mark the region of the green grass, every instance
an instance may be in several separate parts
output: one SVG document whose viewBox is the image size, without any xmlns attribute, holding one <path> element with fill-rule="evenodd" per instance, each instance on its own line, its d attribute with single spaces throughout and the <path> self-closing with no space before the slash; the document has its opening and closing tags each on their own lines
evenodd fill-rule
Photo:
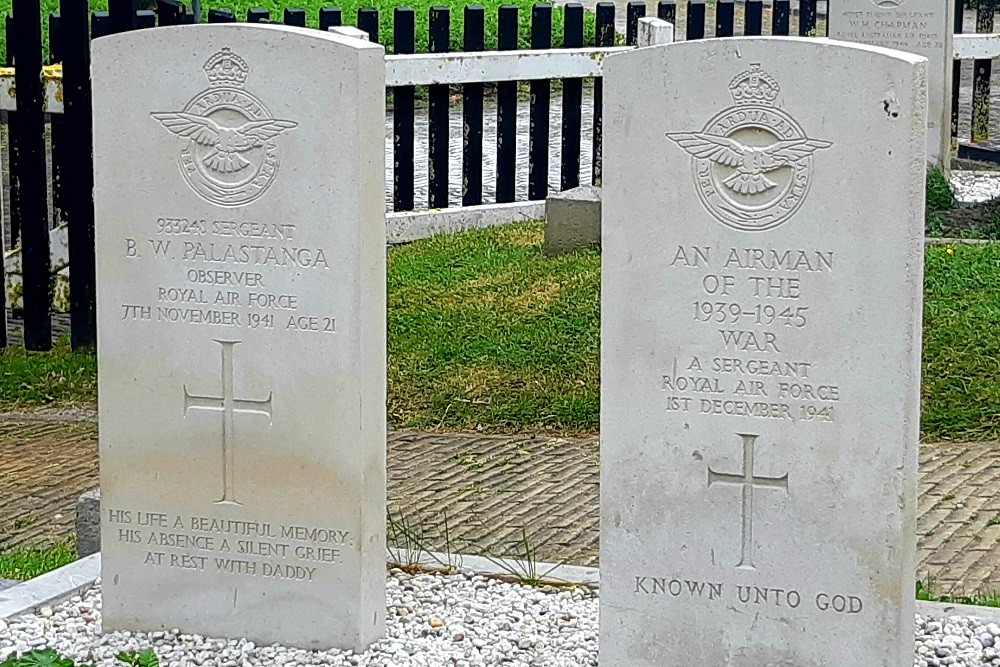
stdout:
<svg viewBox="0 0 1000 667">
<path fill-rule="evenodd" d="M 0 551 L 0 579 L 27 580 L 77 560 L 76 547 L 70 539 L 50 546 L 24 548 L 6 551 Z"/>
<path fill-rule="evenodd" d="M 941 595 L 934 592 L 934 586 L 932 581 L 918 581 L 916 585 L 916 600 L 939 602 L 953 604 L 962 604 L 989 607 L 1000 607 L 1000 592 L 997 591 Z"/>
<path fill-rule="evenodd" d="M 936 212 L 953 208 L 956 204 L 955 196 L 948 181 L 940 170 L 936 168 L 928 169 L 927 175 L 926 194 L 926 208 L 928 212 Z"/>
<path fill-rule="evenodd" d="M 318 10 L 325 6 L 336 6 L 342 8 L 344 24 L 356 25 L 358 8 L 374 7 L 379 10 L 380 30 L 380 41 L 389 52 L 393 52 L 393 11 L 398 6 L 411 7 L 415 13 L 416 52 L 426 52 L 428 48 L 428 14 L 431 7 L 450 7 L 451 50 L 462 50 L 465 5 L 477 4 L 485 8 L 485 37 L 487 50 L 495 49 L 497 44 L 497 19 L 499 7 L 506 4 L 516 5 L 519 9 L 519 48 L 529 48 L 532 5 L 537 0 L 452 0 L 438 1 L 424 0 L 412 2 L 385 0 L 202 0 L 202 20 L 207 21 L 208 9 L 232 9 L 239 20 L 245 20 L 248 8 L 262 7 L 269 10 L 272 20 L 282 21 L 285 8 L 297 7 L 306 10 L 308 27 L 318 27 Z M 554 47 L 562 46 L 563 41 L 563 9 L 554 6 L 552 13 Z M 59 0 L 42 0 L 43 31 L 47 43 L 48 17 L 50 13 L 59 11 Z M 594 44 L 595 14 L 588 10 L 585 14 L 585 44 Z M 107 10 L 107 0 L 94 0 L 89 4 L 92 11 Z M 0 9 L 5 15 L 12 12 L 12 0 L 0 0 Z M 137 0 L 138 8 L 155 8 L 157 0 Z M 5 35 L 0 30 L 0 52 L 6 53 Z M 185 0 L 185 4 L 190 8 L 191 0 Z"/>
<path fill-rule="evenodd" d="M 10 347 L 0 351 L 0 409 L 13 410 L 50 404 L 92 403 L 96 395 L 96 360 L 93 355 L 72 352 L 65 341 L 61 341 L 52 351 L 46 353 L 28 352 L 19 347 Z"/>
<path fill-rule="evenodd" d="M 1000 437 L 1000 244 L 972 245 L 958 244 L 952 247 L 935 246 L 927 247 L 925 277 L 923 397 L 923 431 L 925 439 L 992 439 Z"/>
<path fill-rule="evenodd" d="M 444 235 L 390 251 L 388 276 L 389 382 L 388 418 L 392 424 L 421 428 L 446 427 L 468 429 L 520 430 L 546 429 L 572 431 L 597 429 L 598 407 L 598 344 L 600 260 L 597 250 L 550 258 L 541 255 L 542 224 L 532 223 L 453 235 Z"/>
<path fill-rule="evenodd" d="M 395 427 L 504 431 L 594 432 L 599 427 L 599 303 L 600 253 L 595 249 L 552 258 L 542 254 L 543 226 L 539 223 L 524 223 L 497 228 L 435 237 L 388 251 L 388 420 Z M 961 245 L 926 248 L 922 433 L 925 440 L 1000 439 L 1000 244 Z M 93 402 L 96 384 L 94 357 L 72 353 L 64 345 L 48 355 L 12 349 L 0 355 L 0 411 L 51 404 Z"/>
</svg>

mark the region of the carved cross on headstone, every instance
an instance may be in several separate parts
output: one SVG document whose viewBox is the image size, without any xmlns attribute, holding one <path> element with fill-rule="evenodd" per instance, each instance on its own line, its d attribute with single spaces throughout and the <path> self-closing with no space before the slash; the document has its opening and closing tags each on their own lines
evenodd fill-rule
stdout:
<svg viewBox="0 0 1000 667">
<path fill-rule="evenodd" d="M 222 346 L 222 396 L 191 395 L 184 384 L 184 412 L 185 418 L 189 410 L 203 410 L 222 413 L 222 449 L 223 495 L 215 504 L 243 505 L 234 497 L 234 453 L 233 449 L 234 429 L 234 418 L 236 414 L 253 414 L 271 417 L 272 392 L 263 400 L 244 399 L 234 398 L 234 383 L 233 356 L 234 346 L 242 341 L 212 339 Z"/>
<path fill-rule="evenodd" d="M 763 477 L 754 475 L 754 447 L 758 434 L 736 434 L 742 439 L 743 449 L 742 474 L 719 473 L 708 467 L 708 486 L 711 487 L 713 483 L 742 485 L 742 532 L 741 555 L 737 568 L 756 570 L 753 560 L 753 497 L 755 487 L 788 489 L 788 474 L 778 477 Z"/>
</svg>

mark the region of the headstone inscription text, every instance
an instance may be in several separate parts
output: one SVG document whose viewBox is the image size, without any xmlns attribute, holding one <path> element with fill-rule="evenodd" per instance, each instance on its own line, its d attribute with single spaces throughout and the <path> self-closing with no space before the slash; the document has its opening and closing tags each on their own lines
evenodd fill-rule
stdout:
<svg viewBox="0 0 1000 667">
<path fill-rule="evenodd" d="M 672 44 L 608 57 L 605 73 L 605 175 L 602 253 L 601 667 L 815 665 L 836 663 L 880 667 L 912 664 L 912 610 L 921 302 L 926 60 L 909 54 L 825 40 L 758 38 Z M 812 84 L 841 72 L 864 72 L 849 89 Z"/>
<path fill-rule="evenodd" d="M 951 149 L 951 108 L 953 64 L 953 11 L 952 4 L 938 0 L 842 0 L 830 4 L 828 20 L 830 38 L 901 50 L 928 58 L 928 124 L 927 156 L 931 163 L 948 168 Z"/>
<path fill-rule="evenodd" d="M 93 57 L 97 242 L 104 628 L 150 631 L 164 628 L 311 648 L 364 648 L 384 632 L 385 464 L 385 336 L 383 168 L 384 51 L 375 44 L 305 29 L 252 25 L 201 25 L 112 36 L 95 44 Z M 332 78 L 317 86 L 313 75 L 317 60 L 331 63 Z M 150 52 L 164 70 L 150 77 Z"/>
</svg>

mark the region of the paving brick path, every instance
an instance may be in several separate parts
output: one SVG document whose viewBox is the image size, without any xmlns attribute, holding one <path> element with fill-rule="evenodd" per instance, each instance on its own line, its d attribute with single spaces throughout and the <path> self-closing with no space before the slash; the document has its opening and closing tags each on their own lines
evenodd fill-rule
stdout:
<svg viewBox="0 0 1000 667">
<path fill-rule="evenodd" d="M 541 561 L 596 565 L 598 556 L 598 499 L 599 467 L 597 439 L 423 433 L 412 431 L 391 431 L 388 440 L 388 486 L 391 528 L 417 537 L 426 548 L 456 552 L 524 557 L 526 547 Z M 995 493 L 1000 473 L 999 443 L 947 443 L 922 446 L 918 533 L 919 558 L 918 579 L 933 581 L 936 592 L 1000 591 L 1000 494 Z M 63 538 L 71 534 L 75 501 L 80 493 L 97 485 L 97 424 L 46 420 L 22 421 L 0 414 L 0 549 Z"/>
</svg>

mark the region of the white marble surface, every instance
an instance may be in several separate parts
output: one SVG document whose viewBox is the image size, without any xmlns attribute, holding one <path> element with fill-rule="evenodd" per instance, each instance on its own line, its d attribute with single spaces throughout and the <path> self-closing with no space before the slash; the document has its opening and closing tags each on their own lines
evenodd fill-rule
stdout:
<svg viewBox="0 0 1000 667">
<path fill-rule="evenodd" d="M 94 43 L 96 205 L 104 622 L 107 630 L 181 630 L 310 648 L 364 648 L 384 632 L 385 466 L 385 224 L 383 201 L 384 58 L 381 46 L 310 30 L 245 24 L 192 26 L 118 35 Z M 153 77 L 146 65 L 153 58 L 163 65 Z"/>
<path fill-rule="evenodd" d="M 602 250 L 601 493 L 601 667 L 650 667 L 668 665 L 904 667 L 913 661 L 913 614 L 925 168 L 925 61 L 917 56 L 813 39 L 738 39 L 686 43 L 640 50 L 607 58 L 605 79 L 606 165 Z"/>
</svg>

